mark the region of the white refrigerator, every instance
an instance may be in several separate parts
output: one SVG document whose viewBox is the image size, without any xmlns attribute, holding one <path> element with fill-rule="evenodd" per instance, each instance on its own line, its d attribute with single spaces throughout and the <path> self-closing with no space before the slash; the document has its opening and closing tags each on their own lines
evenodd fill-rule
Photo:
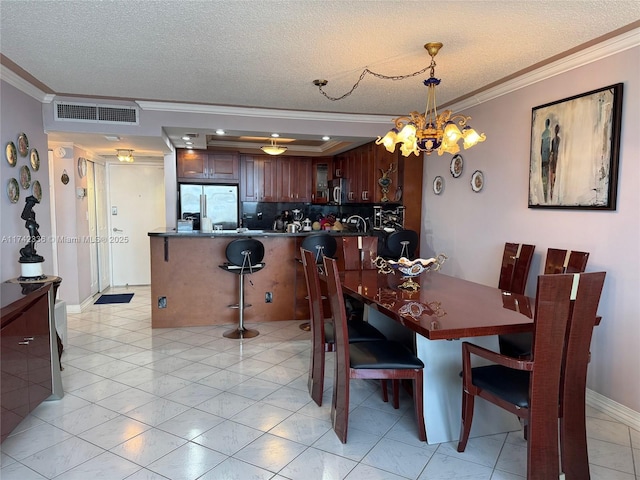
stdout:
<svg viewBox="0 0 640 480">
<path fill-rule="evenodd" d="M 206 198 L 205 209 L 206 216 L 211 219 L 213 225 L 221 225 L 224 230 L 235 229 L 238 227 L 239 210 L 239 204 L 238 189 L 237 185 L 213 185 L 191 184 L 179 184 L 180 219 L 186 219 L 191 218 L 195 221 L 193 227 L 196 231 L 200 229 L 201 206 L 201 198 Z"/>
</svg>

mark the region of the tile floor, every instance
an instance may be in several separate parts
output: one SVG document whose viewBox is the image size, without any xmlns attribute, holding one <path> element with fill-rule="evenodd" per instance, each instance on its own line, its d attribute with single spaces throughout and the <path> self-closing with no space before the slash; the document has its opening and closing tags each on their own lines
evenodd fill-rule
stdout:
<svg viewBox="0 0 640 480">
<path fill-rule="evenodd" d="M 1 444 L 1 480 L 62 479 L 66 480 L 237 479 L 322 480 L 467 479 L 515 480 L 524 478 L 526 467 L 526 447 L 520 431 L 471 439 L 465 453 L 456 453 L 455 443 L 428 445 L 417 441 L 409 397 L 403 398 L 399 412 L 381 401 L 377 382 L 352 380 L 349 442 L 343 446 L 332 431 L 329 415 L 333 355 L 328 354 L 328 381 L 322 408 L 310 401 L 306 385 L 310 334 L 299 329 L 299 321 L 258 324 L 260 336 L 242 342 L 221 337 L 225 327 L 150 329 L 150 287 L 114 288 L 109 293 L 135 292 L 131 304 L 93 305 L 81 314 L 68 314 L 68 338 L 63 359 L 63 382 L 66 394 L 62 400 L 44 402 Z M 592 480 L 640 480 L 640 433 L 590 408 L 588 427 Z"/>
</svg>

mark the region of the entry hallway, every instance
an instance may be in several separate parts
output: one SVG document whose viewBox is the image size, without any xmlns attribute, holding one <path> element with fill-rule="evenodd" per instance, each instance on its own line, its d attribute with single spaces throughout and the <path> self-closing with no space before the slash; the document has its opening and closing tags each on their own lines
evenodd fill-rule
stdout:
<svg viewBox="0 0 640 480">
<path fill-rule="evenodd" d="M 108 293 L 135 292 L 130 304 L 93 305 L 81 314 L 68 314 L 68 338 L 63 357 L 63 382 L 66 394 L 62 400 L 43 403 L 23 421 L 1 447 L 1 480 L 61 479 L 68 480 L 147 480 L 158 479 L 247 480 L 251 479 L 330 480 L 463 479 L 522 480 L 526 472 L 526 447 L 520 431 L 471 439 L 465 453 L 456 453 L 456 443 L 433 445 L 417 442 L 410 397 L 403 393 L 400 411 L 382 402 L 378 382 L 352 379 L 351 408 L 348 443 L 342 446 L 332 429 L 329 417 L 334 354 L 327 354 L 327 378 L 322 408 L 311 401 L 306 388 L 310 334 L 299 329 L 300 321 L 251 324 L 260 331 L 260 336 L 242 342 L 221 337 L 228 326 L 151 330 L 150 287 L 112 288 Z M 640 480 L 640 433 L 588 407 L 588 430 L 592 480 Z"/>
</svg>

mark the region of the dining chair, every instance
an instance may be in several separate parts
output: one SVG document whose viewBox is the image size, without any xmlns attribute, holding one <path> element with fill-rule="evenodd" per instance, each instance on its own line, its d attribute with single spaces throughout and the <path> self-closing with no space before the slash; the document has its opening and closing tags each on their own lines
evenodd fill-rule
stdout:
<svg viewBox="0 0 640 480">
<path fill-rule="evenodd" d="M 318 406 L 322 406 L 322 397 L 324 386 L 325 352 L 335 350 L 335 338 L 333 322 L 325 317 L 318 266 L 313 252 L 301 248 L 301 254 L 308 294 L 310 314 L 311 338 L 311 347 L 308 383 L 309 394 Z M 367 322 L 360 320 L 353 320 L 348 323 L 349 342 L 386 340 L 386 337 L 381 332 Z"/>
<path fill-rule="evenodd" d="M 544 274 L 581 273 L 585 271 L 589 256 L 588 252 L 573 251 L 561 249 L 548 248 L 545 261 Z M 499 335 L 499 343 L 500 353 L 514 357 L 520 357 L 524 358 L 531 355 L 532 334 L 528 332 L 523 333 Z"/>
<path fill-rule="evenodd" d="M 588 252 L 573 251 L 562 249 L 548 248 L 545 261 L 544 274 L 575 273 L 581 273 L 585 271 L 589 256 Z"/>
<path fill-rule="evenodd" d="M 457 451 L 463 452 L 466 447 L 472 422 L 475 396 L 480 397 L 516 415 L 525 422 L 527 430 L 527 480 L 558 478 L 560 470 L 560 458 L 558 454 L 558 418 L 561 418 L 561 438 L 563 467 L 577 458 L 585 461 L 587 476 L 571 478 L 588 478 L 588 460 L 586 456 L 586 432 L 584 438 L 584 452 L 579 445 L 571 446 L 570 442 L 580 443 L 578 430 L 584 427 L 584 405 L 568 405 L 563 402 L 570 394 L 569 390 L 581 386 L 584 390 L 588 357 L 588 347 L 605 276 L 604 272 L 576 274 L 540 275 L 538 279 L 534 318 L 533 356 L 526 360 L 506 356 L 467 342 L 462 343 L 463 380 L 462 421 Z M 472 368 L 471 354 L 496 363 Z M 582 422 L 571 412 L 575 407 L 582 416 Z M 569 378 L 573 375 L 578 376 L 578 380 Z"/>
<path fill-rule="evenodd" d="M 336 261 L 325 257 L 324 261 L 329 296 L 334 324 L 336 354 L 331 412 L 332 426 L 341 442 L 346 444 L 348 427 L 350 379 L 375 379 L 386 380 L 390 379 L 396 381 L 404 379 L 412 380 L 412 386 L 415 412 L 418 429 L 418 436 L 421 441 L 426 441 L 426 433 L 423 414 L 423 362 L 401 343 L 389 340 L 357 343 L 349 342 L 349 333 L 340 278 Z"/>
<path fill-rule="evenodd" d="M 498 288 L 507 291 L 518 294 L 524 294 L 535 247 L 534 245 L 511 243 L 505 243 L 499 279 Z"/>
</svg>

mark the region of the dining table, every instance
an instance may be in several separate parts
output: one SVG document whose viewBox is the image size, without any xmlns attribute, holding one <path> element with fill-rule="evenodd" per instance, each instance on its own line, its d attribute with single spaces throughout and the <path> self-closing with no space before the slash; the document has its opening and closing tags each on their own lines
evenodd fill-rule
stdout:
<svg viewBox="0 0 640 480">
<path fill-rule="evenodd" d="M 346 270 L 341 273 L 343 292 L 363 302 L 367 307 L 367 320 L 391 339 L 412 343 L 417 355 L 424 363 L 424 416 L 428 444 L 457 441 L 460 434 L 462 390 L 462 362 L 461 343 L 466 340 L 497 352 L 499 334 L 529 332 L 533 330 L 533 298 L 436 272 L 426 272 L 412 279 L 420 288 L 413 290 L 400 288 L 406 279 L 400 274 L 383 274 L 373 270 Z M 521 426 L 517 417 L 488 402 L 476 402 L 474 420 L 470 436 L 482 436 L 518 430 Z M 475 358 L 473 366 L 487 364 L 481 359 Z"/>
</svg>

